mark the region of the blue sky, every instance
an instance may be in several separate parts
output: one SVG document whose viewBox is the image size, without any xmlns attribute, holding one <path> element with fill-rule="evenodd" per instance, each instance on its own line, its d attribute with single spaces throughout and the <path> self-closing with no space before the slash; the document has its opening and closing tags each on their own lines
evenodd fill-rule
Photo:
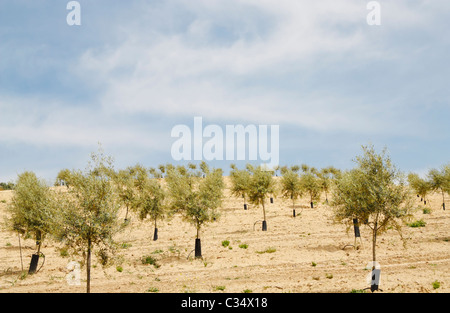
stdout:
<svg viewBox="0 0 450 313">
<path fill-rule="evenodd" d="M 352 0 L 295 1 L 243 0 L 173 0 L 157 1 L 79 0 L 81 8 L 81 26 L 69 26 L 66 21 L 68 1 L 40 0 L 1 0 L 0 6 L 0 181 L 14 180 L 22 171 L 29 170 L 52 182 L 61 168 L 83 168 L 100 141 L 106 153 L 114 156 L 116 168 L 121 168 L 138 163 L 148 166 L 174 162 L 171 155 L 171 129 L 178 124 L 192 125 L 195 116 L 202 116 L 204 124 L 230 125 L 280 125 L 280 165 L 307 164 L 318 167 L 333 165 L 343 169 L 353 167 L 352 159 L 361 152 L 361 145 L 372 143 L 379 150 L 386 146 L 394 163 L 402 170 L 422 173 L 449 162 L 450 73 L 449 2 L 444 0 L 381 1 L 381 26 L 369 26 L 366 21 L 368 1 Z M 230 162 L 212 162 L 228 170 Z M 242 166 L 247 162 L 234 162 Z"/>
</svg>

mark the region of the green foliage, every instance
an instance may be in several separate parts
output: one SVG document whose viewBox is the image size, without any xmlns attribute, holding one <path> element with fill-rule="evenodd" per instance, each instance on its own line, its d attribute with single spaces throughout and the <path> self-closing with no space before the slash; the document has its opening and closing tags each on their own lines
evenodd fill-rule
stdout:
<svg viewBox="0 0 450 313">
<path fill-rule="evenodd" d="M 430 189 L 436 192 L 438 192 L 442 194 L 442 202 L 444 207 L 445 205 L 445 193 L 449 193 L 450 195 L 450 164 L 444 166 L 439 170 L 435 169 L 431 169 L 428 174 L 428 178 L 430 186 Z"/>
<path fill-rule="evenodd" d="M 410 173 L 409 175 L 408 173 L 408 181 L 410 186 L 416 193 L 422 197 L 425 202 L 426 200 L 427 195 L 431 192 L 433 187 L 431 181 L 426 180 L 421 178 L 418 174 L 414 173 Z"/>
<path fill-rule="evenodd" d="M 221 169 L 215 169 L 211 170 L 207 167 L 206 163 L 202 162 L 201 167 L 201 171 L 197 171 L 195 165 L 191 164 L 187 168 L 183 166 L 166 166 L 166 171 L 167 175 L 166 180 L 169 190 L 170 208 L 173 213 L 181 213 L 185 220 L 193 224 L 197 230 L 197 238 L 199 238 L 199 232 L 203 224 L 215 221 L 219 216 L 217 209 L 222 203 L 223 197 L 224 183 Z"/>
<path fill-rule="evenodd" d="M 168 216 L 169 212 L 168 211 L 167 199 L 168 195 L 166 190 L 163 188 L 162 184 L 159 179 L 155 178 L 151 178 L 147 176 L 144 172 L 142 172 L 139 179 L 137 194 L 134 203 L 133 207 L 137 212 L 141 221 L 149 217 L 154 223 L 156 228 L 157 224 L 157 220 L 161 220 Z"/>
<path fill-rule="evenodd" d="M 317 201 L 320 200 L 321 185 L 319 180 L 317 176 L 314 173 L 310 172 L 306 172 L 301 175 L 301 179 L 302 189 L 309 195 L 310 201 L 311 202 Z"/>
<path fill-rule="evenodd" d="M 260 251 L 256 251 L 257 254 L 272 253 L 276 252 L 276 248 L 272 247 L 269 247 L 264 250 Z"/>
<path fill-rule="evenodd" d="M 87 266 L 87 292 L 90 292 L 90 267 L 92 250 L 96 248 L 98 252 L 97 254 L 102 264 L 106 265 L 110 255 L 114 255 L 116 246 L 113 237 L 120 229 L 120 225 L 118 222 L 118 213 L 120 206 L 120 202 L 116 195 L 112 179 L 114 171 L 111 158 L 104 156 L 101 149 L 98 154 L 92 154 L 91 159 L 85 171 L 73 171 L 71 175 L 71 187 L 65 192 L 60 192 L 58 200 L 60 209 L 57 218 L 57 237 L 76 254 L 81 254 L 86 258 Z"/>
<path fill-rule="evenodd" d="M 39 248 L 45 236 L 54 232 L 56 211 L 55 207 L 54 196 L 44 181 L 40 180 L 33 172 L 25 172 L 19 175 L 15 187 L 13 196 L 7 207 L 10 217 L 7 221 L 8 228 L 13 231 L 17 231 L 26 237 L 32 236 L 39 244 Z"/>
<path fill-rule="evenodd" d="M 257 206 L 261 205 L 263 209 L 264 220 L 266 220 L 265 203 L 266 198 L 270 195 L 276 193 L 276 188 L 275 182 L 273 179 L 272 172 L 266 170 L 259 166 L 260 167 L 255 168 L 250 165 L 247 165 L 247 169 L 250 171 L 251 175 L 248 192 L 249 198 L 249 202 Z"/>
<path fill-rule="evenodd" d="M 63 169 L 58 172 L 54 185 L 55 186 L 60 186 L 62 182 L 65 186 L 70 187 L 71 183 L 71 178 L 72 172 L 68 169 Z"/>
<path fill-rule="evenodd" d="M 13 182 L 4 183 L 6 182 L 0 182 L 0 191 L 3 190 L 13 190 L 15 185 Z"/>
<path fill-rule="evenodd" d="M 249 191 L 250 174 L 249 171 L 245 170 L 239 170 L 233 163 L 231 166 L 232 170 L 230 172 L 231 187 L 230 190 L 231 194 L 236 197 L 243 197 L 244 199 L 244 205 Z"/>
<path fill-rule="evenodd" d="M 223 240 L 225 241 L 221 241 L 223 242 L 221 243 L 223 247 L 228 247 L 230 243 L 228 240 Z"/>
<path fill-rule="evenodd" d="M 126 213 L 125 220 L 128 216 L 128 212 L 130 208 L 135 208 L 137 204 L 137 194 L 136 185 L 139 185 L 135 174 L 137 172 L 135 167 L 129 167 L 123 170 L 119 170 L 113 177 L 114 187 L 115 185 L 117 195 L 120 203 L 126 207 Z"/>
<path fill-rule="evenodd" d="M 407 226 L 415 228 L 420 227 L 424 227 L 426 226 L 426 222 L 421 219 L 410 223 L 407 223 Z"/>
<path fill-rule="evenodd" d="M 373 262 L 375 259 L 376 236 L 384 231 L 393 227 L 401 234 L 401 224 L 397 220 L 405 220 L 411 217 L 412 198 L 406 184 L 404 175 L 393 165 L 385 150 L 380 154 L 376 153 L 373 147 L 363 147 L 363 155 L 356 157 L 357 167 L 342 174 L 337 180 L 334 188 L 332 205 L 335 211 L 334 215 L 337 221 L 352 225 L 354 217 L 361 221 L 366 221 L 365 224 L 371 228 L 373 233 Z"/>
<path fill-rule="evenodd" d="M 239 248 L 243 249 L 247 249 L 248 248 L 248 244 L 244 244 L 246 243 L 242 244 L 239 244 Z"/>
<path fill-rule="evenodd" d="M 331 166 L 319 170 L 321 171 L 317 173 L 318 181 L 319 185 L 321 189 L 325 194 L 326 198 L 326 203 L 328 203 L 328 194 L 332 186 L 333 181 L 341 174 L 341 171 Z"/>
<path fill-rule="evenodd" d="M 161 266 L 157 263 L 157 259 L 151 256 L 143 256 L 141 260 L 142 264 L 147 265 L 152 265 L 156 268 L 158 268 Z"/>
<path fill-rule="evenodd" d="M 440 288 L 441 285 L 439 281 L 435 280 L 432 284 L 433 289 L 437 289 Z"/>
<path fill-rule="evenodd" d="M 281 193 L 284 198 L 291 199 L 294 207 L 295 207 L 295 202 L 298 198 L 302 197 L 303 191 L 303 186 L 301 182 L 300 177 L 297 171 L 295 171 L 291 168 L 283 167 L 281 170 L 282 177 L 280 182 L 281 184 Z"/>
</svg>

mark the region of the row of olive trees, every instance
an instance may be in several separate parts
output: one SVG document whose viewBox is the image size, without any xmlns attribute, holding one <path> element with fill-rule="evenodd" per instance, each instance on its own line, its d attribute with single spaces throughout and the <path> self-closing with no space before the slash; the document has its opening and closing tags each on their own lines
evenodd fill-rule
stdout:
<svg viewBox="0 0 450 313">
<path fill-rule="evenodd" d="M 222 169 L 210 169 L 204 161 L 200 165 L 174 166 L 170 164 L 149 169 L 139 165 L 118 171 L 114 170 L 112 159 L 100 152 L 92 155 L 91 161 L 85 170 L 62 170 L 58 176 L 58 181 L 63 180 L 68 188 L 51 190 L 30 171 L 19 175 L 12 200 L 9 204 L 9 228 L 22 235 L 36 238 L 38 258 L 41 253 L 42 241 L 49 235 L 61 241 L 75 253 L 81 254 L 86 263 L 87 273 L 87 291 L 90 292 L 90 280 L 91 260 L 94 250 L 104 265 L 115 250 L 114 235 L 127 225 L 129 209 L 143 219 L 149 218 L 155 223 L 154 240 L 157 240 L 157 220 L 179 214 L 196 228 L 195 257 L 201 257 L 200 232 L 204 224 L 215 221 L 219 217 L 218 210 L 222 202 L 224 185 Z M 372 147 L 363 147 L 363 155 L 357 157 L 355 169 L 342 172 L 329 168 L 318 171 L 305 165 L 281 168 L 280 189 L 273 176 L 274 172 L 260 167 L 247 166 L 245 170 L 239 170 L 233 165 L 230 174 L 232 182 L 231 193 L 263 208 L 263 230 L 267 230 L 266 214 L 265 210 L 268 197 L 276 194 L 279 188 L 284 197 L 292 200 L 295 209 L 295 200 L 307 192 L 312 202 L 316 194 L 322 191 L 333 193 L 331 205 L 339 222 L 352 223 L 355 218 L 362 221 L 373 231 L 373 261 L 377 260 L 375 250 L 377 235 L 392 226 L 401 231 L 400 221 L 411 216 L 411 194 L 404 175 L 396 169 L 385 152 L 378 155 Z M 443 192 L 448 192 L 448 166 L 443 169 Z M 119 220 L 119 209 L 126 207 L 125 224 Z"/>
<path fill-rule="evenodd" d="M 244 210 L 248 207 L 247 200 L 252 204 L 262 206 L 264 218 L 263 223 L 263 230 L 266 230 L 265 201 L 267 197 L 281 193 L 282 197 L 288 199 L 292 200 L 293 212 L 293 216 L 296 217 L 295 208 L 295 201 L 307 194 L 312 209 L 314 206 L 314 202 L 320 200 L 321 193 L 325 192 L 326 202 L 328 204 L 328 194 L 331 188 L 333 180 L 340 174 L 339 170 L 331 166 L 320 170 L 303 164 L 301 167 L 295 165 L 290 167 L 284 166 L 279 168 L 282 176 L 279 182 L 273 178 L 274 172 L 261 167 L 254 167 L 248 163 L 245 169 L 238 169 L 235 164 L 232 164 L 230 173 L 231 183 L 231 192 L 233 196 L 244 198 Z"/>
<path fill-rule="evenodd" d="M 377 236 L 389 229 L 394 228 L 401 234 L 402 225 L 413 215 L 413 204 L 412 189 L 425 198 L 426 193 L 421 189 L 417 175 L 409 175 L 409 186 L 407 176 L 397 169 L 384 149 L 379 155 L 372 146 L 363 146 L 363 153 L 354 160 L 356 166 L 352 170 L 341 171 L 331 167 L 319 171 L 305 165 L 279 168 L 282 175 L 279 188 L 272 177 L 273 172 L 267 172 L 262 169 L 254 170 L 250 165 L 244 170 L 239 170 L 232 164 L 231 178 L 232 184 L 231 191 L 234 196 L 243 197 L 245 202 L 248 197 L 251 203 L 262 205 L 264 211 L 264 198 L 274 193 L 279 189 L 283 197 L 292 200 L 293 209 L 295 206 L 295 200 L 307 194 L 313 207 L 313 201 L 318 198 L 321 192 L 327 193 L 331 191 L 333 197 L 330 204 L 334 211 L 335 220 L 351 226 L 358 220 L 371 229 L 372 233 L 372 242 L 373 262 L 376 262 L 376 248 Z M 428 190 L 435 190 L 443 194 L 450 193 L 450 165 L 446 165 L 440 171 L 432 169 L 429 173 Z M 262 196 L 255 201 L 255 194 Z"/>
<path fill-rule="evenodd" d="M 450 164 L 442 166 L 440 169 L 430 169 L 427 174 L 425 179 L 421 177 L 416 173 L 410 173 L 408 176 L 408 180 L 411 187 L 416 192 L 417 196 L 421 198 L 425 205 L 427 204 L 427 196 L 432 192 L 436 192 L 442 194 L 442 207 L 445 211 L 445 193 L 450 194 Z"/>
<path fill-rule="evenodd" d="M 41 246 L 45 237 L 50 236 L 61 242 L 75 255 L 81 255 L 86 266 L 87 280 L 87 292 L 90 292 L 91 270 L 91 259 L 95 253 L 104 266 L 108 263 L 116 248 L 114 237 L 119 231 L 128 225 L 128 210 L 135 212 L 141 220 L 148 218 L 154 222 L 155 228 L 153 240 L 157 240 L 157 221 L 180 213 L 186 221 L 190 222 L 196 227 L 197 233 L 195 249 L 195 257 L 201 257 L 200 230 L 205 223 L 215 221 L 218 217 L 218 208 L 222 202 L 224 184 L 221 169 L 211 169 L 203 161 L 198 168 L 194 163 L 187 167 L 168 165 L 159 167 L 159 171 L 152 168 L 148 169 L 140 165 L 117 171 L 114 170 L 112 159 L 101 152 L 92 155 L 87 168 L 83 171 L 79 170 L 61 170 L 57 177 L 58 185 L 62 180 L 67 188 L 51 189 L 32 172 L 26 172 L 19 175 L 13 197 L 8 206 L 9 216 L 7 220 L 9 228 L 28 238 L 36 239 L 37 251 L 32 257 L 29 273 L 34 273 L 40 256 L 42 257 Z M 125 223 L 118 219 L 121 207 L 126 207 Z M 163 173 L 167 174 L 165 182 L 161 178 Z"/>
</svg>

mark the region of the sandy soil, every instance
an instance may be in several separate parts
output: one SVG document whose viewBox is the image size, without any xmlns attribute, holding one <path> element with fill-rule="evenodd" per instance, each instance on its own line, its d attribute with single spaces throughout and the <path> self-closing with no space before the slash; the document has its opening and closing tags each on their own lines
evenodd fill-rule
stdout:
<svg viewBox="0 0 450 313">
<path fill-rule="evenodd" d="M 353 229 L 347 232 L 345 226 L 332 222 L 332 209 L 321 201 L 314 210 L 309 207 L 307 199 L 303 199 L 296 208 L 297 216 L 292 218 L 291 202 L 278 198 L 266 207 L 268 232 L 261 231 L 262 209 L 250 206 L 248 211 L 243 209 L 243 200 L 231 197 L 227 195 L 222 207 L 220 220 L 205 227 L 201 235 L 203 259 L 194 259 L 195 229 L 176 216 L 172 220 L 159 222 L 159 240 L 153 241 L 153 223 L 140 221 L 134 215 L 125 231 L 117 235 L 117 241 L 121 244 L 115 265 L 105 268 L 95 262 L 92 271 L 91 292 L 124 293 L 142 293 L 149 292 L 172 293 L 195 292 L 213 293 L 234 292 L 274 293 L 349 292 L 369 287 L 366 276 L 371 272 L 365 267 L 371 260 L 371 232 L 367 227 L 361 227 L 362 247 L 356 250 L 351 246 L 354 242 Z M 395 230 L 388 231 L 379 238 L 377 246 L 377 260 L 381 267 L 381 279 L 380 288 L 386 293 L 450 293 L 450 202 L 446 211 L 441 208 L 441 195 L 431 195 L 429 203 L 431 214 L 425 214 L 420 210 L 415 213 L 415 220 L 423 219 L 427 224 L 424 228 L 403 227 L 406 248 Z M 42 249 L 45 256 L 45 264 L 37 274 L 21 276 L 21 266 L 18 235 L 1 229 L 0 234 L 0 293 L 30 292 L 69 293 L 85 292 L 85 268 L 81 268 L 81 286 L 68 284 L 66 278 L 70 271 L 67 266 L 73 259 L 68 256 L 61 256 L 60 244 L 48 240 Z M 21 240 L 24 267 L 26 271 L 35 248 L 33 240 Z M 13 194 L 9 191 L 0 191 L 0 220 L 4 220 L 6 203 Z M 143 256 L 151 256 L 157 260 L 158 267 L 143 264 L 141 260 Z M 435 281 L 441 282 L 439 289 L 432 288 Z M 226 239 L 230 242 L 228 248 L 221 245 Z M 422 204 L 418 198 L 416 205 Z"/>
</svg>

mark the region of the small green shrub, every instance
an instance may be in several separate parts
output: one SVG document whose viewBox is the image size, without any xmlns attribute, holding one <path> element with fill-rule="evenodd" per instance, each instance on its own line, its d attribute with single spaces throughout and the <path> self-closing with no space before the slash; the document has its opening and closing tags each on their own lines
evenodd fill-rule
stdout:
<svg viewBox="0 0 450 313">
<path fill-rule="evenodd" d="M 122 272 L 123 270 L 122 266 L 117 266 L 116 269 L 118 272 Z"/>
<path fill-rule="evenodd" d="M 156 293 L 160 290 L 159 289 L 155 287 L 151 287 L 146 291 L 149 292 Z"/>
<path fill-rule="evenodd" d="M 437 289 L 440 288 L 440 282 L 436 280 L 432 283 L 433 289 Z"/>
<path fill-rule="evenodd" d="M 246 249 L 248 248 L 248 244 L 241 244 L 240 243 L 239 248 Z"/>
<path fill-rule="evenodd" d="M 121 248 L 123 249 L 127 249 L 131 247 L 132 245 L 129 243 L 124 242 L 121 244 Z"/>
<path fill-rule="evenodd" d="M 151 256 L 144 256 L 143 258 L 142 256 L 141 262 L 142 260 L 142 264 L 147 265 L 147 264 L 152 265 L 156 268 L 158 268 L 161 266 L 157 264 L 157 260 Z"/>
<path fill-rule="evenodd" d="M 362 289 L 352 289 L 351 293 L 366 293 L 366 290 Z"/>
<path fill-rule="evenodd" d="M 268 247 L 270 248 L 266 248 L 266 250 L 261 251 L 257 251 L 255 252 L 259 254 L 268 253 L 272 253 L 276 252 L 276 249 L 272 247 Z"/>
<path fill-rule="evenodd" d="M 222 240 L 222 246 L 224 247 L 228 247 L 230 243 L 228 240 L 224 240 L 223 242 Z"/>
<path fill-rule="evenodd" d="M 407 226 L 415 228 L 418 227 L 425 227 L 426 223 L 426 222 L 421 219 L 422 220 L 418 220 L 411 223 L 407 224 Z"/>
<path fill-rule="evenodd" d="M 224 291 L 226 287 L 224 286 L 214 286 L 213 289 L 217 291 Z"/>
<path fill-rule="evenodd" d="M 313 262 L 311 264 L 313 267 L 317 266 L 317 263 Z"/>
</svg>

